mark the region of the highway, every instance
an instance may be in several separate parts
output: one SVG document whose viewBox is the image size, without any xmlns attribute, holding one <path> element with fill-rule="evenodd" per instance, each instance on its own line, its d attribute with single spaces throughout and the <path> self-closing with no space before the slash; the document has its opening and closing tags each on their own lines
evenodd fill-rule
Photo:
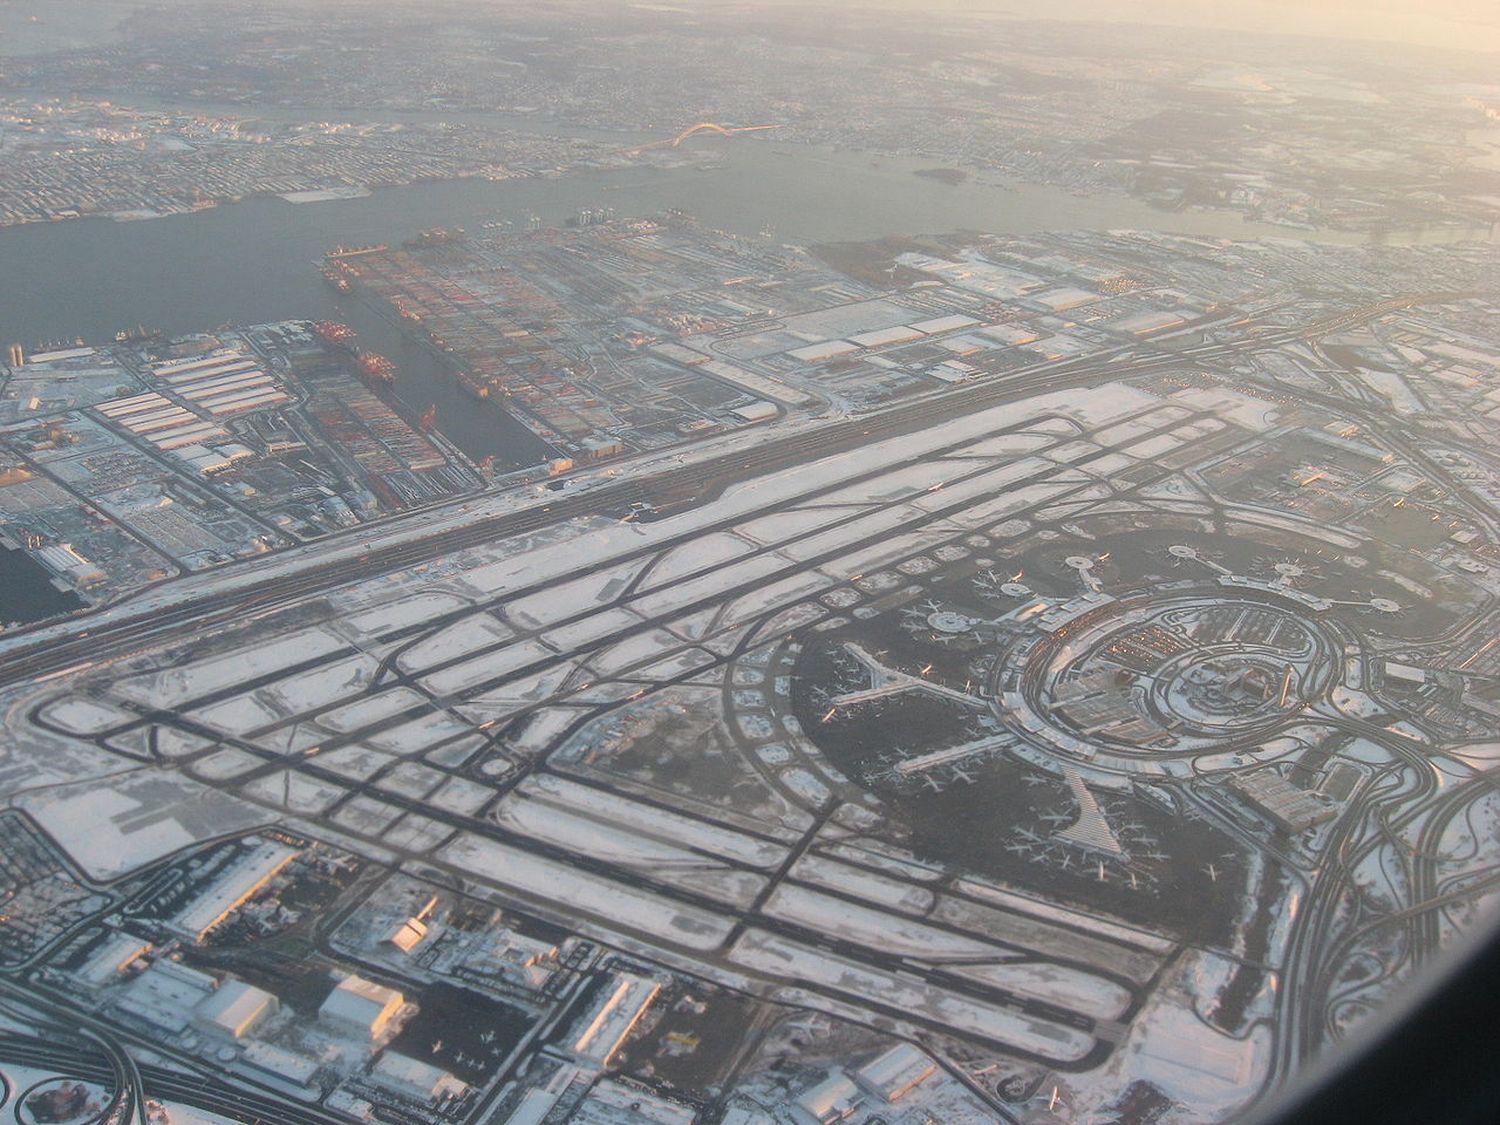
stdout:
<svg viewBox="0 0 1500 1125">
<path fill-rule="evenodd" d="M 49 1032 L 46 1040 L 0 1030 L 0 1059 L 96 1083 L 107 1093 L 107 1101 L 89 1125 L 146 1125 L 146 1097 L 140 1072 L 134 1061 L 112 1036 L 42 1018 L 37 1020 L 26 1013 L 15 1013 L 11 1018 Z M 40 1061 L 32 1051 L 38 1045 L 48 1047 L 54 1054 Z M 11 993 L 20 991 L 7 986 L 5 991 Z"/>
<path fill-rule="evenodd" d="M 1284 1078 L 1307 1064 L 1336 1034 L 1332 1014 L 1340 996 L 1341 976 L 1362 941 L 1379 930 L 1398 925 L 1406 934 L 1400 961 L 1382 965 L 1383 977 L 1393 977 L 1427 962 L 1440 948 L 1436 912 L 1497 882 L 1494 872 L 1481 872 L 1481 880 L 1456 890 L 1435 886 L 1438 842 L 1453 819 L 1496 784 L 1485 774 L 1446 788 L 1429 758 L 1430 748 L 1376 724 L 1345 718 L 1339 721 L 1341 728 L 1379 742 L 1395 759 L 1359 792 L 1354 805 L 1332 826 L 1290 932 L 1282 969 L 1280 1018 L 1273 1072 Z M 1401 901 L 1377 904 L 1359 890 L 1359 871 L 1383 847 L 1405 868 L 1409 882 Z M 1416 845 L 1409 843 L 1401 833 L 1420 822 Z M 1381 983 L 1358 978 L 1359 986 Z M 1343 980 L 1342 993 L 1350 993 L 1349 981 Z"/>
<path fill-rule="evenodd" d="M 155 1066 L 139 1066 L 139 1080 L 144 1094 L 130 1104 L 141 1106 L 140 1122 L 144 1122 L 144 1098 L 151 1097 L 202 1109 L 248 1125 L 347 1125 L 352 1119 L 256 1092 L 233 1087 L 224 1083 Z M 108 1089 L 116 1089 L 117 1073 L 110 1061 L 52 1039 L 10 1034 L 0 1036 L 0 1060 L 61 1074 L 99 1084 Z M 116 1102 L 112 1102 L 110 1112 L 119 1113 Z M 114 1120 L 135 1120 L 133 1116 Z M 110 1120 L 107 1113 L 100 1121 Z"/>
<path fill-rule="evenodd" d="M 108 1111 L 98 1120 L 116 1125 L 147 1125 L 146 1098 L 151 1097 L 180 1102 L 250 1125 L 350 1125 L 354 1118 L 270 1092 L 234 1085 L 213 1077 L 195 1060 L 187 1060 L 181 1070 L 137 1063 L 130 1052 L 125 1034 L 90 1012 L 80 1010 L 47 989 L 0 979 L 0 992 L 8 1000 L 3 1009 L 16 1022 L 36 1033 L 0 1032 L 0 1059 L 98 1083 L 112 1092 Z M 147 1042 L 137 1043 L 159 1053 L 160 1046 Z"/>
</svg>

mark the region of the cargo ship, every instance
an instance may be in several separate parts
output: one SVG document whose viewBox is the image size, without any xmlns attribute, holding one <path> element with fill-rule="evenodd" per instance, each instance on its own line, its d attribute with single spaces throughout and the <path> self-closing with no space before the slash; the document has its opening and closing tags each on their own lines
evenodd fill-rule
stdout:
<svg viewBox="0 0 1500 1125">
<path fill-rule="evenodd" d="M 318 337 L 326 343 L 347 348 L 352 348 L 356 335 L 355 330 L 344 324 L 325 320 L 316 322 L 313 327 Z"/>
<path fill-rule="evenodd" d="M 405 240 L 402 244 L 403 249 L 418 249 L 438 246 L 463 240 L 465 236 L 465 230 L 461 227 L 453 228 L 434 228 L 420 231 L 414 238 Z"/>
<path fill-rule="evenodd" d="M 115 341 L 122 344 L 147 341 L 159 338 L 163 335 L 162 330 L 155 328 L 147 328 L 139 325 L 134 328 L 121 330 L 115 334 Z"/>
<path fill-rule="evenodd" d="M 487 399 L 490 395 L 490 387 L 467 372 L 459 372 L 456 377 L 457 382 L 460 388 L 473 397 L 479 399 Z"/>
<path fill-rule="evenodd" d="M 358 355 L 357 364 L 360 376 L 367 382 L 387 384 L 393 383 L 396 373 L 396 365 L 386 357 L 373 352 L 365 352 Z"/>
</svg>

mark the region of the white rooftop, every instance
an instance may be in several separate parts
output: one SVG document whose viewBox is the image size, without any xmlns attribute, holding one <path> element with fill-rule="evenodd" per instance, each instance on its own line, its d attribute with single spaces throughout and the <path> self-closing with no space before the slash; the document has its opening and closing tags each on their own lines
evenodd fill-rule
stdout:
<svg viewBox="0 0 1500 1125">
<path fill-rule="evenodd" d="M 858 1070 L 853 1077 L 858 1084 L 882 1097 L 885 1101 L 894 1101 L 936 1072 L 936 1065 L 932 1058 L 910 1043 L 901 1043 L 889 1049 Z"/>
<path fill-rule="evenodd" d="M 445 1070 L 403 1054 L 387 1051 L 372 1068 L 371 1077 L 380 1085 L 427 1099 L 433 1099 L 444 1096 L 461 1096 L 468 1088 L 466 1084 Z"/>
<path fill-rule="evenodd" d="M 325 1021 L 343 1024 L 365 1030 L 372 1038 L 378 1036 L 390 1018 L 404 1003 L 404 996 L 399 992 L 357 976 L 350 976 L 341 981 L 320 1006 L 319 1018 Z"/>
<path fill-rule="evenodd" d="M 237 1038 L 246 1033 L 250 1027 L 275 1012 L 279 1006 L 277 997 L 266 991 L 238 980 L 227 982 L 197 1005 L 194 1014 L 200 1023 Z"/>
</svg>

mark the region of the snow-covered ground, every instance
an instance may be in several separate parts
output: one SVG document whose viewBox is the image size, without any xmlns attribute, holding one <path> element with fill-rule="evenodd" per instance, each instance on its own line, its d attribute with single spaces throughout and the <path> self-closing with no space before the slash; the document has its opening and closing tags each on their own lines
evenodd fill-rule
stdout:
<svg viewBox="0 0 1500 1125">
<path fill-rule="evenodd" d="M 580 810 L 601 820 L 672 841 L 691 848 L 764 869 L 776 867 L 785 859 L 788 850 L 785 845 L 627 798 L 617 794 L 553 775 L 537 773 L 518 786 L 517 793 L 563 807 Z"/>
<path fill-rule="evenodd" d="M 1095 1043 L 1092 1036 L 1078 1029 L 1024 1014 L 1006 1006 L 975 1001 L 925 983 L 753 929 L 739 938 L 730 954 L 731 960 L 750 969 L 822 987 L 860 1001 L 925 1017 L 944 1026 L 1062 1062 L 1073 1062 L 1086 1056 Z"/>
<path fill-rule="evenodd" d="M 768 915 L 875 950 L 928 962 L 1002 960 L 1010 950 L 956 934 L 870 906 L 863 906 L 832 895 L 784 883 L 777 888 L 764 908 Z"/>
<path fill-rule="evenodd" d="M 935 900 L 932 890 L 844 863 L 813 854 L 801 858 L 790 873 L 791 877 L 812 885 L 853 894 L 871 903 L 907 913 L 922 914 L 931 908 Z"/>
<path fill-rule="evenodd" d="M 1271 1031 L 1259 1024 L 1241 1039 L 1227 1035 L 1204 1020 L 1197 1010 L 1200 987 L 1212 987 L 1219 958 L 1212 954 L 1189 951 L 1166 975 L 1131 1025 L 1129 1035 L 1103 1067 L 1083 1074 L 1056 1075 L 1063 1103 L 1074 1119 L 1083 1120 L 1106 1109 L 1133 1080 L 1149 1082 L 1178 1105 L 1160 1120 L 1176 1125 L 1231 1119 L 1235 1110 L 1255 1095 L 1266 1076 L 1271 1059 Z"/>
<path fill-rule="evenodd" d="M 1100 1020 L 1115 1020 L 1125 1013 L 1132 999 L 1128 991 L 1113 982 L 1069 967 L 1045 962 L 954 966 L 953 971 L 958 975 L 993 985 L 1013 993 L 1083 1013 Z"/>
<path fill-rule="evenodd" d="M 101 785 L 95 778 L 66 786 L 22 795 L 14 802 L 36 819 L 46 832 L 64 843 L 71 857 L 94 879 L 108 880 L 184 847 L 264 824 L 273 817 L 246 803 L 177 775 L 153 772 L 135 772 Z"/>
<path fill-rule="evenodd" d="M 583 856 L 597 858 L 623 870 L 636 872 L 666 883 L 679 883 L 684 875 L 704 871 L 731 872 L 723 863 L 641 833 L 633 828 L 614 826 L 537 801 L 513 794 L 503 800 L 496 814 L 497 822 L 514 833 L 540 840 Z M 726 901 L 735 906 L 748 906 L 767 880 L 741 871 L 736 892 Z"/>
<path fill-rule="evenodd" d="M 720 948 L 734 929 L 731 918 L 675 903 L 654 894 L 506 845 L 466 833 L 442 849 L 441 860 L 487 882 L 501 885 L 530 898 L 564 905 L 569 913 L 579 912 L 656 937 L 672 946 L 706 952 Z"/>
</svg>

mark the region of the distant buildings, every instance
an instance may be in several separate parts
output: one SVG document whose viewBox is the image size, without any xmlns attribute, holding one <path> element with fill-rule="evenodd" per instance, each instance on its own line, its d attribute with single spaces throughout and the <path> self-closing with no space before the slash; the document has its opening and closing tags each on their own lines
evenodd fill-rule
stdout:
<svg viewBox="0 0 1500 1125">
<path fill-rule="evenodd" d="M 41 350 L 19 367 L 0 369 L 0 430 L 0 545 L 22 547 L 64 585 L 95 601 L 165 576 L 174 569 L 202 570 L 286 544 L 288 536 L 313 535 L 354 525 L 367 516 L 477 488 L 482 475 L 439 436 L 408 423 L 360 379 L 352 355 L 320 338 L 306 322 L 284 322 L 166 339 L 149 333 L 108 346 Z"/>
</svg>

